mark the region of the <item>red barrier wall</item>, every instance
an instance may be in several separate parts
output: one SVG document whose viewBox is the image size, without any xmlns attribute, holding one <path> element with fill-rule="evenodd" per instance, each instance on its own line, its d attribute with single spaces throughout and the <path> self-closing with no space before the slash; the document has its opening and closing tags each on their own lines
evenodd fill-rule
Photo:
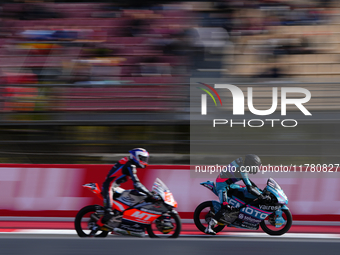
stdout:
<svg viewBox="0 0 340 255">
<path fill-rule="evenodd" d="M 101 185 L 112 165 L 45 165 L 23 164 L 0 164 L 0 190 L 1 194 L 0 211 L 0 216 L 70 217 L 74 217 L 79 209 L 90 204 L 101 204 L 100 200 L 94 194 L 80 186 L 85 183 L 96 182 Z M 293 215 L 294 220 L 311 220 L 340 221 L 340 178 L 308 178 L 304 179 L 283 178 L 278 181 L 289 199 L 288 205 Z M 207 200 L 216 200 L 217 198 L 213 193 L 199 184 L 208 178 L 190 178 L 189 166 L 183 165 L 152 165 L 145 169 L 138 170 L 138 176 L 143 184 L 150 189 L 156 177 L 160 178 L 169 187 L 178 203 L 178 210 L 183 218 L 192 218 L 193 212 L 198 204 Z M 256 176 L 253 180 L 260 188 L 264 188 L 266 184 L 266 178 Z M 132 188 L 132 183 L 128 182 L 121 186 L 127 189 Z M 217 174 L 212 174 L 210 180 L 214 181 Z"/>
</svg>

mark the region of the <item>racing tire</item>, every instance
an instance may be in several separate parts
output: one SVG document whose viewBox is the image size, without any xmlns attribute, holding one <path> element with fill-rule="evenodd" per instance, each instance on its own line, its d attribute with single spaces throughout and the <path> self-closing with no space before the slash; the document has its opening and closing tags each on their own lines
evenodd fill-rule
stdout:
<svg viewBox="0 0 340 255">
<path fill-rule="evenodd" d="M 279 236 L 277 235 L 282 235 L 289 231 L 290 228 L 292 224 L 292 220 L 293 222 L 291 211 L 290 213 L 289 209 L 282 209 L 282 211 L 286 216 L 286 225 L 281 229 L 277 231 L 272 230 L 268 228 L 264 220 L 260 222 L 260 225 L 263 231 L 270 235 Z"/>
<path fill-rule="evenodd" d="M 159 238 L 163 237 L 168 238 L 177 238 L 179 235 L 180 234 L 182 225 L 181 220 L 178 214 L 176 213 L 169 213 L 171 217 L 175 222 L 176 226 L 175 227 L 174 233 L 170 235 L 163 234 L 159 235 L 155 234 L 152 227 L 152 224 L 148 225 L 146 229 L 149 236 L 149 237 L 154 238 Z"/>
<path fill-rule="evenodd" d="M 100 207 L 104 210 L 105 209 L 98 205 L 90 205 L 81 209 L 76 215 L 74 223 L 75 229 L 79 237 L 92 237 L 89 233 L 84 232 L 84 231 L 83 227 L 85 222 L 83 221 L 86 214 L 96 214 L 97 218 L 99 218 L 103 215 L 98 215 L 97 211 L 98 209 L 98 207 Z M 93 237 L 105 237 L 107 236 L 109 232 L 107 231 L 99 230 Z M 90 224 L 95 225 L 95 221 L 90 218 L 89 219 L 86 224 Z M 87 230 L 90 231 L 91 233 L 91 230 Z"/>
<path fill-rule="evenodd" d="M 206 201 L 197 206 L 194 213 L 194 222 L 196 226 L 201 232 L 205 233 L 206 226 L 203 225 L 200 219 L 200 216 L 203 210 L 207 208 L 210 208 L 210 211 L 207 213 L 211 213 L 211 212 L 215 214 L 213 205 L 212 201 Z M 213 228 L 213 231 L 217 233 L 221 231 L 222 231 L 225 226 L 226 225 L 217 225 L 217 226 Z"/>
</svg>

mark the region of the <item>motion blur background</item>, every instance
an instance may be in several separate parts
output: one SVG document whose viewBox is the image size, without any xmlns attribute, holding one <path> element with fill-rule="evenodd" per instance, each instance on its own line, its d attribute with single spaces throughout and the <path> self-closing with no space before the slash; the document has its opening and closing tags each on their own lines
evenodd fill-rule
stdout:
<svg viewBox="0 0 340 255">
<path fill-rule="evenodd" d="M 151 154 L 150 164 L 186 164 L 190 163 L 189 86 L 191 77 L 225 78 L 227 82 L 242 81 L 244 86 L 259 87 L 263 93 L 254 103 L 266 110 L 271 103 L 271 87 L 294 86 L 308 88 L 313 95 L 308 107 L 314 117 L 300 123 L 298 127 L 287 130 L 279 127 L 257 129 L 238 127 L 228 129 L 227 141 L 232 145 L 232 151 L 226 153 L 228 161 L 248 153 L 256 153 L 268 164 L 338 163 L 340 94 L 338 80 L 340 76 L 340 2 L 330 0 L 287 0 L 164 1 L 117 0 L 113 1 L 0 1 L 0 163 L 112 163 L 134 147 L 145 147 Z"/>
</svg>

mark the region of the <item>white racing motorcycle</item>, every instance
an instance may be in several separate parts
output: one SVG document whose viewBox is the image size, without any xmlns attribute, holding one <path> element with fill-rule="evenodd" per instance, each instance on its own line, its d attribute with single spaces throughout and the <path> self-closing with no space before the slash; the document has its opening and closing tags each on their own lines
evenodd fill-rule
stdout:
<svg viewBox="0 0 340 255">
<path fill-rule="evenodd" d="M 178 213 L 173 209 L 177 207 L 177 203 L 174 199 L 173 195 L 167 187 L 158 177 L 153 184 L 152 191 L 160 197 L 160 201 L 148 201 L 147 196 L 143 193 L 133 190 L 125 190 L 121 188 L 115 188 L 113 195 L 112 207 L 115 216 L 106 224 L 101 223 L 101 219 L 104 214 L 104 208 L 100 205 L 90 205 L 83 208 L 77 213 L 75 220 L 75 228 L 79 237 L 106 237 L 110 231 L 113 233 L 115 228 L 125 229 L 126 234 L 140 233 L 135 236 L 144 236 L 146 231 L 150 237 L 166 237 L 177 238 L 181 230 L 181 220 Z M 102 200 L 103 199 L 100 188 L 97 183 L 89 183 L 82 186 L 93 192 Z M 165 227 L 164 219 L 168 220 Z M 169 228 L 169 220 L 171 223 Z"/>
</svg>

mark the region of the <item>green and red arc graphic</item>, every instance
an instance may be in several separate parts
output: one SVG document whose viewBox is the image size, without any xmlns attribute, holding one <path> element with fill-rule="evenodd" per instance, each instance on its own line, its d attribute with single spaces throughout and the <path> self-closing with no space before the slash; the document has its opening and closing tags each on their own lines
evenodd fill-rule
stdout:
<svg viewBox="0 0 340 255">
<path fill-rule="evenodd" d="M 216 90 L 214 88 L 207 84 L 199 82 L 199 84 L 201 84 L 207 87 L 213 91 L 216 95 L 219 100 L 219 101 L 222 107 L 222 102 L 220 97 Z M 216 107 L 217 105 L 216 101 L 215 99 L 211 92 L 210 92 L 207 90 L 203 88 L 199 87 L 196 87 L 206 92 L 213 100 L 215 104 Z"/>
</svg>

